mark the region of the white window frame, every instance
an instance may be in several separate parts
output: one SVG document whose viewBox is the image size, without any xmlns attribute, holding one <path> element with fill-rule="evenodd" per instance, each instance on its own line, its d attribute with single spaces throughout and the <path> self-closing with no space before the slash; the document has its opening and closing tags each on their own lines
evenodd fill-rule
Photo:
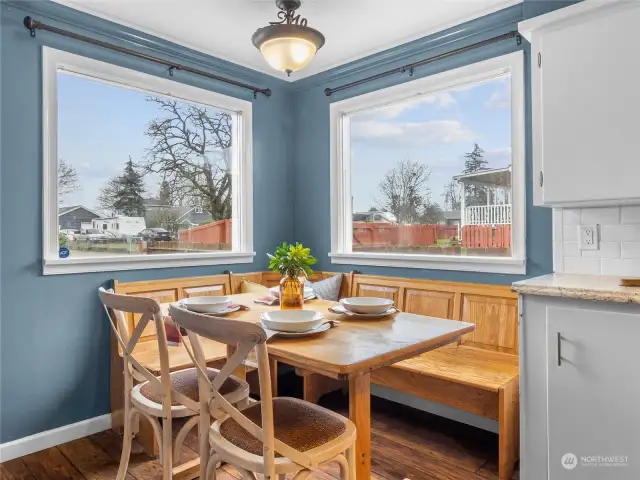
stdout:
<svg viewBox="0 0 640 480">
<path fill-rule="evenodd" d="M 44 275 L 107 271 L 246 263 L 251 263 L 255 254 L 253 250 L 253 180 L 252 157 L 252 102 L 231 97 L 100 61 L 43 46 L 43 271 Z M 235 113 L 233 125 L 234 148 L 232 174 L 232 250 L 188 254 L 118 255 L 89 258 L 59 258 L 58 233 L 58 183 L 57 174 L 58 152 L 58 103 L 57 73 L 62 70 L 66 73 L 92 78 L 97 81 L 197 104 L 224 109 Z"/>
<path fill-rule="evenodd" d="M 524 85 L 524 66 L 523 51 L 518 51 L 405 83 L 333 103 L 330 108 L 331 152 L 331 180 L 330 185 L 331 207 L 331 263 L 338 264 L 433 269 L 501 273 L 526 274 L 525 230 L 526 222 Z M 512 257 L 459 256 L 426 254 L 397 254 L 366 252 L 352 252 L 351 161 L 350 148 L 350 115 L 450 89 L 497 77 L 507 73 L 511 73 L 511 100 L 512 196 Z"/>
</svg>

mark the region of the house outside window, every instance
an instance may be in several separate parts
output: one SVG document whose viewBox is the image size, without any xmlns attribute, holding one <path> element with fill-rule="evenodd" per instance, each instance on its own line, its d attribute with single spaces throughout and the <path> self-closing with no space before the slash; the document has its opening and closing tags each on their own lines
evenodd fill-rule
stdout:
<svg viewBox="0 0 640 480">
<path fill-rule="evenodd" d="M 524 75 L 522 52 L 517 52 L 334 103 L 331 107 L 331 152 L 332 246 L 332 263 L 514 273 L 526 273 L 525 240 Z"/>
<path fill-rule="evenodd" d="M 252 218 L 252 104 L 248 102 L 80 56 L 43 47 L 44 127 L 44 274 L 50 274 L 237 263 L 250 263 L 253 259 Z M 196 203 L 200 205 L 198 214 L 189 206 Z"/>
</svg>

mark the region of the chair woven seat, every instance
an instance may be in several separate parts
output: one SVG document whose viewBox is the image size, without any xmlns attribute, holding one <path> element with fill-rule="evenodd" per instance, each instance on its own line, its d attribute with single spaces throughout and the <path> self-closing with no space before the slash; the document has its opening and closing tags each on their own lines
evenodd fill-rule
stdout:
<svg viewBox="0 0 640 480">
<path fill-rule="evenodd" d="M 197 372 L 195 368 L 190 368 L 170 373 L 172 389 L 173 389 L 198 403 L 199 400 L 199 393 Z M 147 382 L 140 389 L 140 393 L 145 397 L 153 402 L 162 404 L 162 394 L 154 390 L 151 384 Z M 222 395 L 227 395 L 243 388 L 242 384 L 232 377 L 228 377 L 219 390 Z M 208 380 L 213 381 L 220 370 L 211 368 L 207 368 Z M 173 401 L 171 406 L 180 406 L 179 402 Z"/>
<path fill-rule="evenodd" d="M 288 398 L 273 398 L 273 409 L 275 438 L 299 451 L 304 452 L 323 445 L 341 436 L 346 430 L 346 424 L 324 408 L 313 404 Z M 229 417 L 221 422 L 219 429 L 221 435 L 232 444 L 248 452 L 259 456 L 263 456 L 263 443 L 240 426 L 236 421 Z M 241 412 L 256 425 L 261 426 L 261 404 L 256 404 Z"/>
</svg>

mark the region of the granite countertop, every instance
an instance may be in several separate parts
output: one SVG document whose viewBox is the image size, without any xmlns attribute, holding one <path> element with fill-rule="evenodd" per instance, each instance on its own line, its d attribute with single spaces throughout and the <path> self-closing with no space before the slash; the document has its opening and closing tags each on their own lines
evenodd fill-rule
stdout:
<svg viewBox="0 0 640 480">
<path fill-rule="evenodd" d="M 520 294 L 550 296 L 571 298 L 589 300 L 640 304 L 640 287 L 624 287 L 619 285 L 620 277 L 580 274 L 551 274 L 543 276 L 516 282 L 512 286 L 512 290 Z"/>
</svg>

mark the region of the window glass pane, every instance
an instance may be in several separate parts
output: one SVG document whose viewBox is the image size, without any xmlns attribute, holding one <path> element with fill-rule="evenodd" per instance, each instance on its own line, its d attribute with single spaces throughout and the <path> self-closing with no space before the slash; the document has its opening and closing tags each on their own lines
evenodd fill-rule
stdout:
<svg viewBox="0 0 640 480">
<path fill-rule="evenodd" d="M 409 253 L 467 256 L 512 256 L 511 212 L 511 124 L 510 75 L 506 74 L 497 78 L 350 115 L 351 136 L 350 148 L 353 227 L 352 248 L 354 252 Z"/>
<path fill-rule="evenodd" d="M 58 72 L 58 160 L 59 244 L 70 249 L 69 258 L 98 257 L 108 255 L 150 255 L 162 253 L 197 253 L 231 249 L 233 138 L 233 122 L 238 122 L 236 113 L 104 83 L 79 76 Z"/>
</svg>

